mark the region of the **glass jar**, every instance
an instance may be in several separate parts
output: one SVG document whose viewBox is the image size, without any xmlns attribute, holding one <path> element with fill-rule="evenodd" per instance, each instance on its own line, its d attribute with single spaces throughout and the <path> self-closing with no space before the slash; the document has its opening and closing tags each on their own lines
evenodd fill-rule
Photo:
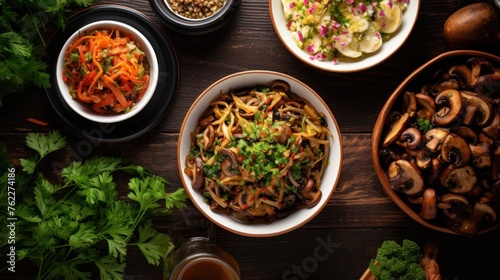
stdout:
<svg viewBox="0 0 500 280">
<path fill-rule="evenodd" d="M 206 280 L 240 280 L 240 273 L 238 265 L 233 257 L 221 248 L 209 242 L 209 238 L 203 237 L 194 237 L 189 239 L 176 250 L 169 252 L 166 256 L 164 262 L 164 280 L 197 280 L 201 279 Z"/>
<path fill-rule="evenodd" d="M 175 245 L 165 256 L 163 266 L 163 280 L 240 280 L 240 272 L 239 267 L 235 259 L 227 252 L 215 244 L 215 230 L 214 225 L 197 211 L 190 207 L 179 211 L 183 216 L 170 226 L 168 233 Z"/>
</svg>

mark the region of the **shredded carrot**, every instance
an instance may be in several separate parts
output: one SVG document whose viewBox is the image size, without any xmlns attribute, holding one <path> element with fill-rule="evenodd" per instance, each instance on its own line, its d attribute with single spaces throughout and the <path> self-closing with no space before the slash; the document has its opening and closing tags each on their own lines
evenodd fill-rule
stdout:
<svg viewBox="0 0 500 280">
<path fill-rule="evenodd" d="M 49 125 L 48 124 L 48 123 L 45 122 L 37 119 L 35 118 L 27 118 L 28 121 L 38 125 L 45 126 Z"/>
<path fill-rule="evenodd" d="M 65 63 L 62 75 L 64 80 L 72 90 L 71 94 L 78 100 L 89 104 L 93 110 L 101 114 L 116 113 L 126 111 L 142 98 L 149 85 L 149 66 L 144 54 L 136 44 L 130 34 L 122 34 L 117 30 L 95 30 L 71 44 L 65 54 Z"/>
</svg>

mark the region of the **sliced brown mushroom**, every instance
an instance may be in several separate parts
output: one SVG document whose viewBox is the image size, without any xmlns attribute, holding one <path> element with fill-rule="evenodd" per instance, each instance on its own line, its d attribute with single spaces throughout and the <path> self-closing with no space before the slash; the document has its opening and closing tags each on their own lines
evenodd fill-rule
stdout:
<svg viewBox="0 0 500 280">
<path fill-rule="evenodd" d="M 470 125 L 473 123 L 480 127 L 484 126 L 489 123 L 494 113 L 493 109 L 490 102 L 484 98 L 477 94 L 469 91 L 461 91 L 461 94 L 464 99 L 465 103 L 465 114 L 462 122 L 466 125 Z"/>
<path fill-rule="evenodd" d="M 471 87 L 475 87 L 477 83 L 477 80 L 484 74 L 493 72 L 493 71 L 495 67 L 491 62 L 484 58 L 480 57 L 474 57 L 470 59 L 466 62 L 471 66 L 471 81 L 470 83 Z"/>
<path fill-rule="evenodd" d="M 471 81 L 472 71 L 466 65 L 462 64 L 460 65 L 456 65 L 451 67 L 448 72 L 449 75 L 459 81 L 459 84 L 461 88 L 466 88 L 470 87 L 471 83 Z"/>
<path fill-rule="evenodd" d="M 234 176 L 234 171 L 237 170 L 238 166 L 238 160 L 236 156 L 233 151 L 228 148 L 223 147 L 218 151 L 225 156 L 227 158 L 223 160 L 221 164 L 221 170 L 223 174 L 229 177 Z"/>
<path fill-rule="evenodd" d="M 482 225 L 486 224 L 490 224 L 496 221 L 497 217 L 496 213 L 492 207 L 485 203 L 476 202 L 473 207 L 471 214 L 465 217 L 455 219 L 455 223 L 452 225 L 452 229 L 458 233 L 467 236 L 476 236 L 478 233 Z"/>
<path fill-rule="evenodd" d="M 203 149 L 204 151 L 208 151 L 212 146 L 214 142 L 215 138 L 215 131 L 212 125 L 208 125 L 205 129 L 202 136 L 203 142 Z"/>
<path fill-rule="evenodd" d="M 192 188 L 197 189 L 199 189 L 203 187 L 204 183 L 204 175 L 203 166 L 204 162 L 203 161 L 200 157 L 196 157 L 194 163 L 193 171 L 192 172 L 193 176 L 192 179 Z"/>
<path fill-rule="evenodd" d="M 442 185 L 450 191 L 454 193 L 466 193 L 472 190 L 476 184 L 478 180 L 475 172 L 473 168 L 469 165 L 461 168 L 455 168 L 450 166 L 449 168 L 442 173 L 440 181 Z"/>
<path fill-rule="evenodd" d="M 394 190 L 402 190 L 405 194 L 410 195 L 414 195 L 420 192 L 423 188 L 424 183 L 423 178 L 418 168 L 410 163 L 409 161 L 401 159 L 403 160 L 398 160 L 391 163 L 388 169 L 388 176 L 391 188 Z"/>
<path fill-rule="evenodd" d="M 449 133 L 445 138 L 441 146 L 441 150 L 440 159 L 446 162 L 450 162 L 459 168 L 467 165 L 471 158 L 471 151 L 467 142 L 465 139 L 454 133 Z"/>
<path fill-rule="evenodd" d="M 435 219 L 437 215 L 437 196 L 435 190 L 432 188 L 427 188 L 423 193 L 422 198 L 422 202 L 421 211 L 419 215 L 422 219 L 428 220 Z"/>
<path fill-rule="evenodd" d="M 399 139 L 395 141 L 397 142 L 397 144 L 405 148 L 412 150 L 417 148 L 420 147 L 423 138 L 419 130 L 413 127 L 409 127 L 403 131 Z"/>
<path fill-rule="evenodd" d="M 402 133 L 406 128 L 410 120 L 409 114 L 408 113 L 404 113 L 401 115 L 388 126 L 390 126 L 389 130 L 385 136 L 382 145 L 384 148 L 389 146 L 396 141 L 400 137 Z"/>
<path fill-rule="evenodd" d="M 499 92 L 500 90 L 498 86 L 498 83 L 500 83 L 500 73 L 493 73 L 491 74 L 486 74 L 479 77 L 476 84 L 476 92 L 484 96 L 493 96 Z"/>
<path fill-rule="evenodd" d="M 301 194 L 304 199 L 306 206 L 310 208 L 316 206 L 319 202 L 321 200 L 322 194 L 320 190 L 316 190 L 315 186 L 315 182 L 313 179 L 309 179 L 307 182 L 306 186 L 301 190 Z"/>
<path fill-rule="evenodd" d="M 405 159 L 416 162 L 416 164 L 420 170 L 424 170 L 432 166 L 432 159 L 428 151 L 422 148 L 410 149 L 407 148 L 404 155 L 402 156 L 408 155 L 412 157 L 406 158 Z"/>
<path fill-rule="evenodd" d="M 441 92 L 436 96 L 435 101 L 437 108 L 436 112 L 434 116 L 434 122 L 439 126 L 448 126 L 454 122 L 460 115 L 462 111 L 462 96 L 458 90 L 453 89 L 449 89 Z"/>
<path fill-rule="evenodd" d="M 280 133 L 277 137 L 277 141 L 281 144 L 286 144 L 288 140 L 292 135 L 292 130 L 289 125 L 282 125 L 280 128 Z"/>
<path fill-rule="evenodd" d="M 448 134 L 449 134 L 450 130 L 446 128 L 432 128 L 425 133 L 426 148 L 433 153 L 440 149 L 443 141 Z"/>
<path fill-rule="evenodd" d="M 460 126 L 454 130 L 454 134 L 455 133 L 461 137 L 469 143 L 469 144 L 474 145 L 478 142 L 479 138 L 475 131 L 470 128 L 471 127 L 464 126 Z"/>
<path fill-rule="evenodd" d="M 410 117 L 412 117 L 416 114 L 417 106 L 417 100 L 413 92 L 407 91 L 405 92 L 404 93 L 402 99 L 402 111 L 409 114 Z"/>
<path fill-rule="evenodd" d="M 469 202 L 467 198 L 463 195 L 451 193 L 446 193 L 440 197 L 438 208 L 442 209 L 446 217 L 454 221 L 460 217 L 467 215 Z"/>
<path fill-rule="evenodd" d="M 270 88 L 272 91 L 289 92 L 290 90 L 290 86 L 286 81 L 282 80 L 276 80 L 271 83 Z"/>
<path fill-rule="evenodd" d="M 418 105 L 419 105 L 428 111 L 433 115 L 435 114 L 436 106 L 435 102 L 433 98 L 427 95 L 419 93 L 418 92 L 415 96 Z"/>
<path fill-rule="evenodd" d="M 488 125 L 482 129 L 482 132 L 488 136 L 493 139 L 499 139 L 500 135 L 500 112 L 498 111 L 497 111 L 494 116 L 489 125 Z"/>
</svg>

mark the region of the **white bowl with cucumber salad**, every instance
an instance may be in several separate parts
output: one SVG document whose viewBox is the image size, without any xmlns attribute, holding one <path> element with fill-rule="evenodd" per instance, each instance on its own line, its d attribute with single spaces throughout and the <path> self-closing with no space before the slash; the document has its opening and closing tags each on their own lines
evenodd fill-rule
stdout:
<svg viewBox="0 0 500 280">
<path fill-rule="evenodd" d="M 358 0 L 349 0 L 333 1 L 323 0 L 319 1 L 297 0 L 269 0 L 269 9 L 272 22 L 277 35 L 286 48 L 297 58 L 306 64 L 321 70 L 331 72 L 352 72 L 361 71 L 374 66 L 384 61 L 397 51 L 404 43 L 409 36 L 416 21 L 420 5 L 420 0 L 384 0 L 375 6 L 372 1 Z"/>
</svg>

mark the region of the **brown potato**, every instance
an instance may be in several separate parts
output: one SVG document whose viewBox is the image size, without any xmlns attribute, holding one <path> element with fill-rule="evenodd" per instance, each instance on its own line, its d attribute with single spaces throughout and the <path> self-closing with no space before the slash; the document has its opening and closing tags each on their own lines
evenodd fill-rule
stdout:
<svg viewBox="0 0 500 280">
<path fill-rule="evenodd" d="M 486 3 L 482 2 L 468 5 L 454 12 L 445 22 L 443 30 L 445 40 L 449 46 L 456 49 L 465 48 L 473 45 L 477 45 L 500 40 L 500 22 L 498 14 L 494 7 Z"/>
</svg>

